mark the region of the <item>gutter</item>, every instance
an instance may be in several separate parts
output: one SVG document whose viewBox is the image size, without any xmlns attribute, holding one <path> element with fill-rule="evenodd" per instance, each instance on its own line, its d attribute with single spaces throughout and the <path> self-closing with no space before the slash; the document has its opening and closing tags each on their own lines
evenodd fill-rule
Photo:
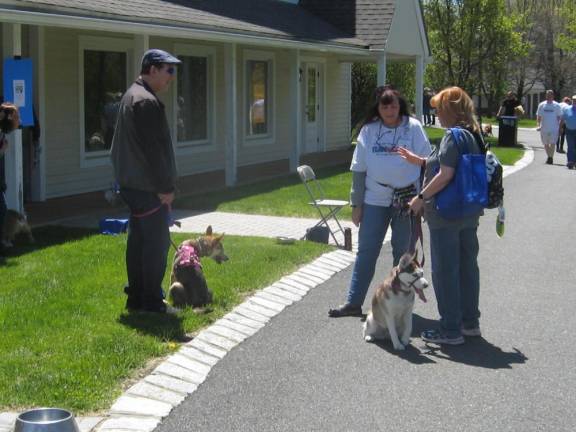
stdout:
<svg viewBox="0 0 576 432">
<path fill-rule="evenodd" d="M 184 26 L 158 24 L 116 19 L 108 19 L 71 15 L 19 10 L 8 7 L 0 7 L 0 21 L 2 22 L 41 26 L 46 26 L 136 34 L 144 34 L 150 36 L 158 36 L 191 39 L 200 39 L 208 41 L 243 44 L 282 48 L 319 51 L 329 53 L 370 57 L 370 53 L 367 48 L 355 47 L 348 47 L 333 43 L 323 43 L 283 39 L 279 38 L 221 31 L 196 29 Z"/>
</svg>

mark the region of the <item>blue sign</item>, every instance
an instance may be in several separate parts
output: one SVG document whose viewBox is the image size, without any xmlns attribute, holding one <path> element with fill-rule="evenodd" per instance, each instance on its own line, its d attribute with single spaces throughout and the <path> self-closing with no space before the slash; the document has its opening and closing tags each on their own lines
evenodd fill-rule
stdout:
<svg viewBox="0 0 576 432">
<path fill-rule="evenodd" d="M 33 107 L 33 65 L 31 59 L 5 59 L 3 66 L 3 96 L 5 102 L 11 102 L 19 108 L 20 117 L 22 126 L 33 126 L 34 122 Z"/>
</svg>

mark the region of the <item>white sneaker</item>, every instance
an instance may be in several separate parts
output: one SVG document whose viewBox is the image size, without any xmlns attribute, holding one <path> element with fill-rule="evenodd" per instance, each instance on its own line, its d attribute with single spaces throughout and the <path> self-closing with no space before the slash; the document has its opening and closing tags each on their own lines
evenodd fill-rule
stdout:
<svg viewBox="0 0 576 432">
<path fill-rule="evenodd" d="M 480 337 L 481 335 L 481 331 L 479 327 L 474 327 L 476 328 L 468 328 L 470 329 L 463 328 L 462 327 L 461 332 L 463 336 L 472 337 Z"/>
</svg>

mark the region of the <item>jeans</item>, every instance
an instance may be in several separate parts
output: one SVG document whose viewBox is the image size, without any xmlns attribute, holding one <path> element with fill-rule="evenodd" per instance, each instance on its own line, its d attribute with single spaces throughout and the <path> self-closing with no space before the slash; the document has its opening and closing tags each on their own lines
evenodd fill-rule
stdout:
<svg viewBox="0 0 576 432">
<path fill-rule="evenodd" d="M 477 227 L 471 228 L 448 227 L 437 229 L 430 229 L 431 264 L 432 268 L 432 280 L 437 301 L 440 318 L 441 331 L 449 337 L 456 337 L 461 336 L 461 328 L 475 328 L 479 326 L 479 271 L 477 260 L 479 249 L 477 234 Z"/>
<path fill-rule="evenodd" d="M 161 206 L 160 200 L 155 193 L 131 189 L 121 188 L 120 193 L 130 210 L 130 216 L 126 255 L 126 262 L 128 278 L 128 286 L 124 289 L 128 297 L 127 306 L 131 308 L 155 311 L 164 307 L 163 300 L 162 281 L 164 277 L 170 243 L 168 219 L 169 216 L 167 206 Z M 152 210 L 159 207 L 157 211 L 142 217 L 137 216 Z"/>
<path fill-rule="evenodd" d="M 576 163 L 576 129 L 566 129 L 566 133 L 567 155 L 567 164 L 570 166 L 574 166 Z"/>
<path fill-rule="evenodd" d="M 392 237 L 391 241 L 393 257 L 393 264 L 397 265 L 402 255 L 408 251 L 410 238 L 410 217 L 406 215 L 401 215 L 399 211 L 391 206 L 389 207 L 375 206 L 364 204 L 362 218 L 359 231 L 358 246 L 358 251 L 349 288 L 347 302 L 349 304 L 362 306 L 375 271 L 376 262 L 381 250 L 389 224 L 392 229 Z"/>
</svg>

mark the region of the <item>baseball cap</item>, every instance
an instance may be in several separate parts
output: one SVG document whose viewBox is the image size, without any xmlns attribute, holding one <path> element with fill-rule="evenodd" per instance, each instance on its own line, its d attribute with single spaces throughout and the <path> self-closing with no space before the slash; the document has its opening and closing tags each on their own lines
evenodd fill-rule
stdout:
<svg viewBox="0 0 576 432">
<path fill-rule="evenodd" d="M 143 68 L 148 65 L 155 64 L 163 63 L 170 64 L 181 64 L 180 60 L 171 54 L 165 51 L 158 49 L 150 49 L 144 53 L 141 64 Z"/>
</svg>

